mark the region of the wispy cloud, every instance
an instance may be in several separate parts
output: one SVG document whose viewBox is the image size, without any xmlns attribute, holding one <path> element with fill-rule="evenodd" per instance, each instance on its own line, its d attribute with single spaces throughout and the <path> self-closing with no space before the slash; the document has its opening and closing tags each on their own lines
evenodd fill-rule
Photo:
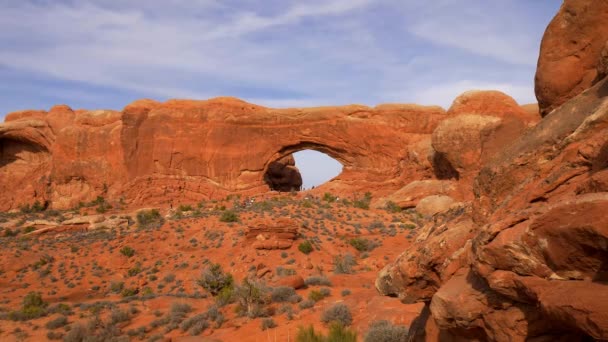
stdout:
<svg viewBox="0 0 608 342">
<path fill-rule="evenodd" d="M 24 1 L 5 4 L 0 12 L 0 66 L 20 75 L 22 86 L 30 80 L 31 94 L 83 94 L 79 103 L 95 105 L 104 100 L 103 107 L 121 108 L 125 97 L 151 97 L 161 99 L 173 97 L 202 98 L 223 95 L 235 96 L 273 106 L 307 106 L 351 103 L 376 104 L 380 102 L 421 102 L 446 104 L 454 92 L 469 86 L 500 87 L 515 94 L 519 101 L 531 99 L 533 67 L 542 30 L 554 11 L 549 5 L 546 15 L 525 15 L 527 1 L 519 0 L 489 5 L 479 0 L 439 0 L 423 3 L 411 0 L 318 0 L 303 2 L 292 0 L 279 1 L 159 0 L 137 1 L 88 0 Z M 75 89 L 48 91 L 37 81 L 40 77 L 60 81 L 69 81 Z M 0 96 L 1 111 L 15 110 L 14 94 L 22 87 Z M 82 93 L 94 90 L 96 86 L 115 91 L 116 97 L 108 90 L 99 101 Z M 66 97 L 48 95 L 44 101 L 61 100 Z M 517 27 L 512 26 L 513 18 L 521 19 Z"/>
</svg>

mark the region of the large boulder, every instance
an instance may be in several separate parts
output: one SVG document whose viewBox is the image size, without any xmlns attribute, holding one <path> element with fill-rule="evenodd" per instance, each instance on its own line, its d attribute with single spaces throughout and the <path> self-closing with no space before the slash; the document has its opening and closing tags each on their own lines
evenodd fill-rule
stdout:
<svg viewBox="0 0 608 342">
<path fill-rule="evenodd" d="M 546 116 L 553 110 L 591 86 L 598 80 L 598 67 L 600 63 L 600 54 L 608 39 L 608 2 L 604 1 L 576 0 L 565 0 L 561 8 L 547 28 L 542 40 L 536 75 L 535 90 L 542 116 Z"/>
</svg>

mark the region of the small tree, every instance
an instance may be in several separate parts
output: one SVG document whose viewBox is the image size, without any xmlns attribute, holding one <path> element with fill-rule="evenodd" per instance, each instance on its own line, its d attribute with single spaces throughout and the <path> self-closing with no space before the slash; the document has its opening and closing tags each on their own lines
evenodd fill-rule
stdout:
<svg viewBox="0 0 608 342">
<path fill-rule="evenodd" d="M 236 288 L 235 295 L 238 305 L 237 309 L 241 313 L 251 318 L 265 316 L 266 314 L 265 306 L 271 302 L 271 298 L 270 291 L 263 283 L 245 278 L 241 285 Z"/>
<path fill-rule="evenodd" d="M 209 292 L 213 296 L 217 296 L 223 289 L 232 288 L 234 285 L 234 281 L 232 275 L 224 273 L 220 264 L 213 264 L 205 270 L 202 275 L 197 281 L 197 284 L 202 287 Z"/>
</svg>

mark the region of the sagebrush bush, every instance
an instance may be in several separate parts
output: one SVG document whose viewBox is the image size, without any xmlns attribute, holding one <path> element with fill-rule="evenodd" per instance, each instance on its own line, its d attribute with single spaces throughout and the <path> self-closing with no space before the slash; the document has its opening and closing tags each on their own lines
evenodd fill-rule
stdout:
<svg viewBox="0 0 608 342">
<path fill-rule="evenodd" d="M 353 268 L 356 264 L 355 258 L 350 254 L 348 253 L 344 255 L 339 255 L 334 258 L 334 273 L 337 274 L 349 274 L 353 273 Z"/>
<path fill-rule="evenodd" d="M 48 329 L 56 329 L 64 326 L 67 325 L 68 321 L 68 319 L 67 317 L 62 315 L 46 323 L 45 326 Z"/>
<path fill-rule="evenodd" d="M 305 279 L 305 284 L 308 286 L 320 285 L 327 286 L 332 286 L 332 285 L 330 281 L 327 277 L 323 276 L 312 276 Z"/>
<path fill-rule="evenodd" d="M 277 325 L 273 319 L 271 318 L 263 318 L 261 322 L 261 328 L 263 331 L 269 329 L 271 329 L 277 327 Z"/>
<path fill-rule="evenodd" d="M 273 302 L 288 302 L 292 296 L 296 295 L 295 289 L 291 287 L 285 286 L 279 286 L 281 287 L 276 287 L 272 289 L 271 293 L 271 297 Z"/>
<path fill-rule="evenodd" d="M 330 307 L 324 311 L 321 317 L 321 322 L 327 323 L 338 322 L 344 326 L 348 326 L 352 324 L 352 316 L 350 310 L 346 305 L 342 303 L 338 303 Z"/>
<path fill-rule="evenodd" d="M 376 321 L 370 324 L 370 326 L 364 340 L 366 342 L 396 342 L 405 341 L 408 335 L 408 327 L 399 325 L 394 325 L 388 321 L 384 320 L 379 320 L 381 321 Z"/>
</svg>

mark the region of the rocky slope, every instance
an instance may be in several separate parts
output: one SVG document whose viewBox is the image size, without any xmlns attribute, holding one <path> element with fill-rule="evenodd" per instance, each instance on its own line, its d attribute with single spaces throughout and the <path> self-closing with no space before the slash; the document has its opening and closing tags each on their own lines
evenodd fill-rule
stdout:
<svg viewBox="0 0 608 342">
<path fill-rule="evenodd" d="M 508 135 L 512 141 L 503 140 L 499 148 L 486 149 L 482 139 L 485 131 L 493 132 L 496 122 L 490 118 L 463 116 L 453 126 L 461 128 L 451 135 L 443 132 L 450 119 L 443 121 L 433 134 L 433 146 L 442 151 L 458 173 L 471 176 L 454 184 L 446 193 L 454 193 L 464 186 L 473 187 L 474 200 L 448 207 L 427 223 L 411 246 L 391 264 L 383 269 L 376 281 L 377 290 L 387 295 L 397 296 L 407 303 L 424 302 L 427 306 L 412 327 L 409 340 L 442 341 L 579 341 L 608 339 L 608 224 L 605 213 L 608 207 L 608 79 L 596 70 L 606 38 L 601 23 L 606 14 L 606 2 L 566 1 L 547 31 L 541 52 L 537 85 L 541 107 L 545 116 L 539 123 L 520 134 Z M 555 58 L 556 47 L 548 48 L 552 44 L 571 44 L 571 36 L 578 36 L 591 44 L 576 61 L 572 76 L 557 65 L 547 67 L 548 61 Z M 448 140 L 459 139 L 467 146 L 477 146 L 450 157 Z M 578 88 L 565 91 L 558 80 L 575 81 Z M 561 93 L 547 105 L 544 95 Z"/>
</svg>

